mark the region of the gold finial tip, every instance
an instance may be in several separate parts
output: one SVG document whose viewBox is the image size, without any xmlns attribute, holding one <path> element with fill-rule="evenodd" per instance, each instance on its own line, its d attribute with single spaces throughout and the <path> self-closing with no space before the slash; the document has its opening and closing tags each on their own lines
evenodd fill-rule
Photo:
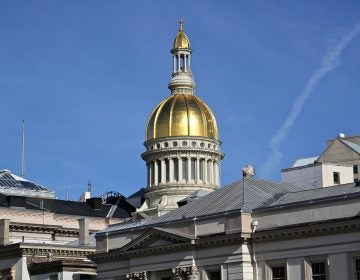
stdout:
<svg viewBox="0 0 360 280">
<path fill-rule="evenodd" d="M 179 25 L 179 31 L 183 31 L 183 22 L 182 18 L 180 18 Z"/>
</svg>

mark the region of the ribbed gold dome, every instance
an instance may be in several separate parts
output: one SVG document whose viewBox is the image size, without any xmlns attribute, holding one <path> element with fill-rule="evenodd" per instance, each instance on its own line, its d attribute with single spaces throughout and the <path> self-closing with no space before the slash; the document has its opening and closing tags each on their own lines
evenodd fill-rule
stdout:
<svg viewBox="0 0 360 280">
<path fill-rule="evenodd" d="M 152 112 L 147 125 L 146 134 L 146 140 L 157 138 L 175 136 L 194 136 L 205 137 L 214 139 L 218 139 L 218 132 L 215 118 L 209 107 L 200 99 L 194 95 L 190 94 L 174 94 L 162 101 Z"/>
<path fill-rule="evenodd" d="M 190 49 L 190 42 L 187 36 L 184 32 L 183 29 L 183 25 L 182 20 L 180 20 L 180 24 L 179 31 L 177 35 L 174 40 L 173 46 L 173 50 L 176 49 Z"/>
</svg>

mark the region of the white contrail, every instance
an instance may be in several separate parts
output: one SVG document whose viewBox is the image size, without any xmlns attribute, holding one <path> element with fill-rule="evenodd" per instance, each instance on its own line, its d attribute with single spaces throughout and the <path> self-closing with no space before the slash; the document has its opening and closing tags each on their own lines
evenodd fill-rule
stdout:
<svg viewBox="0 0 360 280">
<path fill-rule="evenodd" d="M 325 54 L 319 67 L 313 74 L 307 83 L 304 89 L 300 95 L 298 95 L 293 105 L 291 110 L 284 122 L 271 138 L 269 142 L 269 146 L 270 152 L 260 172 L 263 177 L 268 177 L 271 173 L 272 169 L 277 165 L 282 156 L 280 149 L 280 145 L 286 138 L 296 119 L 301 112 L 305 102 L 313 93 L 316 87 L 321 80 L 323 78 L 330 72 L 340 65 L 340 56 L 344 50 L 353 39 L 356 36 L 360 33 L 360 23 L 357 23 L 353 29 L 342 37 L 336 45 Z"/>
</svg>

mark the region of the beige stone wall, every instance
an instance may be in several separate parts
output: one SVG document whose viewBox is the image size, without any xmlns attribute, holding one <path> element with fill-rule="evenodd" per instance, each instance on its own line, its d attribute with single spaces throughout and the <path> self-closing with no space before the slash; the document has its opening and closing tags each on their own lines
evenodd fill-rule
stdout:
<svg viewBox="0 0 360 280">
<path fill-rule="evenodd" d="M 357 165 L 360 173 L 360 155 L 342 143 L 337 139 L 330 143 L 328 147 L 325 151 L 319 158 L 317 161 L 325 163 L 340 163 L 346 165 L 351 165 L 349 166 Z M 360 179 L 359 172 L 358 174 L 354 174 L 354 179 Z"/>
<path fill-rule="evenodd" d="M 10 219 L 11 225 L 30 226 L 53 227 L 58 227 L 62 230 L 70 230 L 70 234 L 66 233 L 57 233 L 53 235 L 52 231 L 44 231 L 40 229 L 10 229 L 10 240 L 12 243 L 24 241 L 27 242 L 48 242 L 61 244 L 76 240 L 77 236 L 72 233 L 75 229 L 76 232 L 79 228 L 78 219 L 83 218 L 83 216 L 69 215 L 60 215 L 50 212 L 38 210 L 34 210 L 10 208 L 0 208 L 0 219 Z M 123 221 L 122 219 L 114 219 L 108 220 L 104 218 L 88 217 L 89 223 L 89 231 L 95 231 L 102 230 L 107 228 L 108 224 L 119 223 Z"/>
<path fill-rule="evenodd" d="M 322 164 L 322 176 L 323 186 L 326 187 L 335 185 L 333 175 L 334 171 L 335 172 L 339 173 L 340 184 L 345 184 L 354 182 L 353 166 L 346 166 L 340 165 L 328 164 L 324 163 L 326 164 Z"/>
</svg>

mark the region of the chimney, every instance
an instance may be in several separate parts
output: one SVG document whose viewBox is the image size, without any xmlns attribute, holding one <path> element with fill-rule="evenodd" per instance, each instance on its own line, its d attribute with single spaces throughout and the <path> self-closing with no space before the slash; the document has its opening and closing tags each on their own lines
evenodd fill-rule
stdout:
<svg viewBox="0 0 360 280">
<path fill-rule="evenodd" d="M 10 244 L 9 234 L 10 224 L 10 219 L 4 219 L 0 220 L 0 246 L 4 246 Z"/>
<path fill-rule="evenodd" d="M 89 237 L 89 220 L 86 218 L 82 218 L 78 220 L 79 224 L 79 245 L 89 245 L 90 242 Z"/>
</svg>

